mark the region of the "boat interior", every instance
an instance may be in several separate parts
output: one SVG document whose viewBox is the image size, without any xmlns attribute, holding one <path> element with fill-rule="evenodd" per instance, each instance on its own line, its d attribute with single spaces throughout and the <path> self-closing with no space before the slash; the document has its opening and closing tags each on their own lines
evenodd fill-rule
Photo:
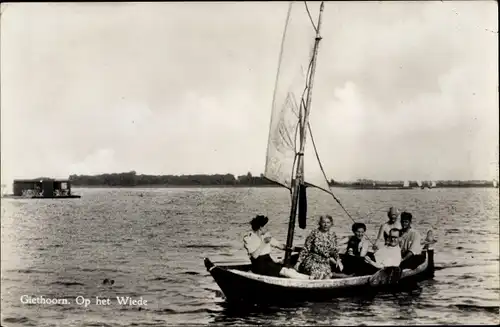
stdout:
<svg viewBox="0 0 500 327">
<path fill-rule="evenodd" d="M 223 269 L 240 271 L 246 273 L 249 275 L 261 276 L 256 274 L 251 271 L 251 264 L 250 263 L 246 264 L 228 264 L 216 265 Z M 403 275 L 412 275 L 412 272 L 419 272 L 423 270 L 427 267 L 428 263 L 427 256 L 425 262 L 418 267 L 412 271 L 411 269 L 403 269 Z M 292 254 L 291 259 L 291 265 L 294 266 L 298 260 L 299 252 Z M 215 266 L 209 259 L 205 259 L 205 265 L 207 270 L 211 270 L 211 268 Z M 355 276 L 336 277 L 332 279 L 340 279 L 353 278 L 366 277 L 361 275 L 357 275 Z M 289 279 L 284 277 L 270 277 L 273 279 Z M 343 258 L 345 254 L 340 254 L 340 257 Z M 297 248 L 297 250 L 300 251 L 300 247 Z M 424 250 L 423 253 L 427 253 Z"/>
</svg>

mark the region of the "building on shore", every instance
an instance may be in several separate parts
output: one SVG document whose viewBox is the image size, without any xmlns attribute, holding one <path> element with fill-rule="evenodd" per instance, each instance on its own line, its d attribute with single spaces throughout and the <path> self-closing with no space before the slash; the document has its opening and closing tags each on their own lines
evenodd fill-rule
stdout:
<svg viewBox="0 0 500 327">
<path fill-rule="evenodd" d="M 72 197 L 71 190 L 71 183 L 67 180 L 43 179 L 21 179 L 13 181 L 13 196 L 18 197 L 52 198 L 59 197 Z"/>
</svg>

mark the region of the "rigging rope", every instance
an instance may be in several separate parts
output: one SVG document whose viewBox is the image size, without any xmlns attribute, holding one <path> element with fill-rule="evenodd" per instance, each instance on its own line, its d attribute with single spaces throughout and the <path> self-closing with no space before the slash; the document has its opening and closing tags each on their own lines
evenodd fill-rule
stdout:
<svg viewBox="0 0 500 327">
<path fill-rule="evenodd" d="M 317 151 L 310 124 L 308 121 L 308 128 L 311 138 L 311 140 L 317 160 L 318 160 L 319 166 L 327 183 L 327 185 L 329 185 L 327 177 Z M 330 191 L 329 193 L 339 205 L 350 219 L 355 223 L 356 223 L 356 221 L 350 214 L 342 204 L 338 198 Z M 365 233 L 365 236 L 372 245 L 376 245 L 375 244 Z"/>
<path fill-rule="evenodd" d="M 304 110 L 308 110 L 304 98 L 309 87 L 313 58 L 311 57 L 308 68 L 306 78 L 306 84 L 302 94 L 300 103 L 299 108 L 300 112 L 304 107 Z M 324 178 L 329 186 L 329 182 L 320 159 L 315 143 L 310 123 L 307 121 L 307 125 L 311 138 L 311 140 L 318 163 L 321 170 Z M 329 193 L 345 213 L 352 221 L 356 223 L 356 221 L 343 205 L 340 201 L 330 189 Z M 295 130 L 294 148 L 295 146 L 295 156 L 292 171 L 292 180 L 294 175 L 293 173 L 295 170 L 296 160 L 299 154 L 297 150 L 297 143 L 298 123 Z M 305 7 L 312 26 L 317 33 L 318 31 L 310 12 L 306 1 L 304 1 Z M 365 236 L 372 245 L 376 244 L 365 234 Z M 498 34 L 498 31 L 494 31 L 484 28 L 486 31 Z M 437 221 L 435 225 L 437 225 Z"/>
<path fill-rule="evenodd" d="M 311 15 L 306 1 L 304 1 L 305 7 L 307 11 L 309 18 L 313 27 L 316 32 L 317 32 L 317 29 L 315 25 Z"/>
<path fill-rule="evenodd" d="M 306 108 L 306 104 L 304 98 L 309 87 L 310 76 L 314 57 L 312 55 L 311 57 L 306 74 L 306 81 L 304 89 L 301 98 L 300 104 L 298 108 L 299 112 L 301 112 L 301 107 Z M 294 149 L 295 153 L 294 160 L 292 166 L 292 180 L 294 179 L 294 175 L 296 166 L 297 158 L 299 154 L 297 150 L 297 134 L 299 130 L 299 126 L 302 122 L 299 121 L 295 128 Z M 291 11 L 293 3 L 290 3 L 286 21 L 285 30 L 282 42 L 282 51 L 280 54 L 280 63 L 283 53 L 283 46 L 286 33 L 288 26 Z M 315 31 L 317 34 L 317 29 L 315 25 L 311 15 L 306 1 L 304 1 L 305 6 L 310 20 Z M 290 193 L 292 193 L 292 189 L 290 189 Z"/>
<path fill-rule="evenodd" d="M 305 87 L 301 96 L 301 99 L 299 107 L 299 113 L 303 107 L 304 111 L 308 109 L 304 99 L 306 92 L 309 88 L 310 80 L 312 72 L 311 72 L 314 56 L 311 56 L 306 75 Z M 311 136 L 311 141 L 313 145 L 314 151 L 317 159 L 324 178 L 328 186 L 329 182 L 318 154 L 313 136 L 311 127 L 309 122 L 307 122 L 307 127 Z M 294 144 L 295 154 L 294 161 L 292 167 L 292 181 L 294 177 L 295 166 L 297 162 L 297 158 L 299 154 L 297 150 L 297 134 L 299 130 L 298 127 L 303 122 L 299 122 L 295 128 L 295 133 Z M 350 219 L 356 224 L 356 221 L 342 204 L 338 198 L 330 191 L 329 193 L 338 204 Z M 282 44 L 282 48 L 280 54 L 280 64 L 283 53 L 283 46 L 290 16 L 291 7 L 292 5 L 290 4 L 285 27 L 285 32 L 283 36 Z M 317 34 L 317 29 L 312 18 L 306 1 L 304 1 L 308 16 L 314 29 Z M 366 234 L 365 236 L 372 245 L 376 245 Z M 308 133 L 305 129 L 303 133 Z M 278 77 L 279 75 L 279 70 L 280 66 L 278 69 Z M 291 194 L 293 189 L 290 189 Z M 317 43 L 313 46 L 316 47 Z"/>
<path fill-rule="evenodd" d="M 306 84 L 302 93 L 300 103 L 298 109 L 300 112 L 302 108 L 306 109 L 306 104 L 304 100 L 304 96 L 306 95 L 306 92 L 309 87 L 309 83 L 310 79 L 312 65 L 313 61 L 313 57 L 311 55 L 311 59 L 309 63 L 307 72 L 306 73 Z M 296 126 L 295 130 L 294 147 L 295 156 L 294 157 L 294 161 L 292 167 L 292 180 L 294 179 L 295 165 L 299 154 L 297 148 L 297 134 L 299 130 L 298 128 L 301 123 L 300 121 L 299 121 Z"/>
<path fill-rule="evenodd" d="M 329 186 L 329 182 L 318 154 L 312 132 L 311 127 L 309 122 L 307 122 L 307 127 L 309 131 L 315 154 L 319 165 L 326 182 Z M 309 87 L 311 71 L 313 60 L 314 57 L 312 55 L 307 72 L 306 81 L 306 85 L 303 92 L 301 99 L 301 106 L 306 110 L 308 109 L 304 100 L 305 93 Z M 342 204 L 338 198 L 331 191 L 328 192 L 339 205 L 350 219 L 356 224 L 356 221 Z M 312 18 L 306 1 L 304 1 L 308 16 L 315 31 L 318 32 L 317 27 L 316 27 Z M 366 235 L 364 236 L 369 240 L 372 245 L 376 244 Z M 296 148 L 295 150 L 296 154 L 296 159 L 298 154 Z M 315 47 L 318 45 L 315 43 Z M 295 165 L 295 159 L 294 161 L 294 167 Z M 305 133 L 308 131 L 304 131 Z"/>
</svg>

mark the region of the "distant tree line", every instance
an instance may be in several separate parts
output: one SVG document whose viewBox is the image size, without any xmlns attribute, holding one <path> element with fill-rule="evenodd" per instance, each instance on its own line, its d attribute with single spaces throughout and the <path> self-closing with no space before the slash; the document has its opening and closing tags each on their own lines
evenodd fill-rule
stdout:
<svg viewBox="0 0 500 327">
<path fill-rule="evenodd" d="M 134 171 L 124 173 L 119 173 L 95 175 L 72 175 L 68 178 L 74 186 L 123 186 L 127 187 L 134 186 L 222 186 L 271 186 L 277 184 L 265 178 L 262 174 L 258 177 L 253 176 L 250 172 L 245 175 L 237 176 L 230 174 L 219 174 L 209 175 L 205 174 L 187 175 L 150 175 L 138 174 Z"/>
<path fill-rule="evenodd" d="M 71 175 L 69 179 L 73 186 L 99 186 L 122 187 L 147 186 L 162 186 L 166 187 L 173 186 L 275 186 L 275 183 L 265 178 L 263 174 L 259 176 L 254 176 L 249 172 L 245 175 L 235 176 L 232 174 L 217 174 L 209 175 L 205 174 L 187 175 L 152 175 L 138 174 L 134 171 L 129 172 L 94 175 Z M 408 181 L 405 185 L 405 181 L 378 181 L 367 179 L 359 179 L 354 182 L 341 182 L 331 179 L 329 185 L 336 187 L 361 188 L 365 189 L 383 187 L 419 187 L 423 186 L 432 187 L 493 187 L 493 181 L 483 181 L 479 180 L 469 181 L 443 180 L 434 181 L 435 185 L 432 185 L 431 181 L 423 181 L 419 183 L 416 181 Z"/>
</svg>

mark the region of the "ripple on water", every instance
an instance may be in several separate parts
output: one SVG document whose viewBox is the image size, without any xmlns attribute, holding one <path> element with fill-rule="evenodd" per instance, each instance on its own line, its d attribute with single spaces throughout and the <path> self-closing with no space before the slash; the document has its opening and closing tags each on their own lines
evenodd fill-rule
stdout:
<svg viewBox="0 0 500 327">
<path fill-rule="evenodd" d="M 3 318 L 3 323 L 6 324 L 19 324 L 23 326 L 37 326 L 35 322 L 26 317 L 5 317 L 7 318 Z"/>
</svg>

